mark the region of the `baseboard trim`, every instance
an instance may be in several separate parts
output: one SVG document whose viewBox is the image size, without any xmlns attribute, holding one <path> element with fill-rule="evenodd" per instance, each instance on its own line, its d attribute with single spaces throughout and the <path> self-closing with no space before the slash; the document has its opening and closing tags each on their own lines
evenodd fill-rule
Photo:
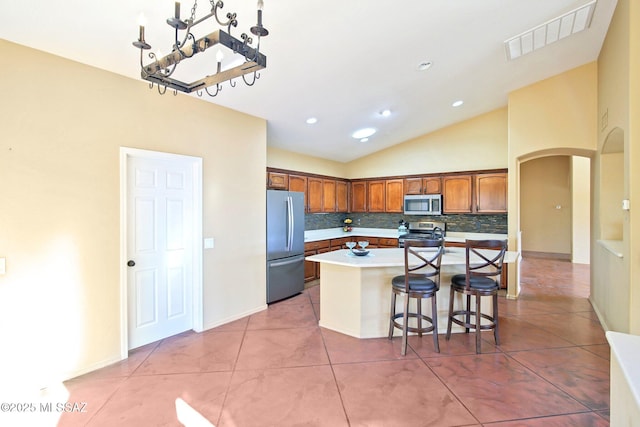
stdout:
<svg viewBox="0 0 640 427">
<path fill-rule="evenodd" d="M 571 254 L 555 253 L 548 252 L 528 251 L 522 251 L 523 258 L 529 257 L 530 258 L 535 258 L 554 259 L 558 260 L 571 261 Z"/>
</svg>

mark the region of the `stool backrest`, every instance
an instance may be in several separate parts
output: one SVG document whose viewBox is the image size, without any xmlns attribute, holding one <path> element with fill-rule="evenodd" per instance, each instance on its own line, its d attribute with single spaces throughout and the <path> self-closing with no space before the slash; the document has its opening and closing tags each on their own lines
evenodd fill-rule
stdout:
<svg viewBox="0 0 640 427">
<path fill-rule="evenodd" d="M 404 246 L 405 285 L 408 292 L 408 281 L 410 277 L 419 277 L 430 278 L 436 285 L 438 290 L 440 286 L 440 275 L 441 261 L 444 250 L 444 239 L 404 239 Z"/>
<path fill-rule="evenodd" d="M 465 244 L 466 252 L 466 288 L 469 289 L 471 280 L 475 277 L 487 277 L 492 278 L 499 285 L 505 255 L 507 247 L 507 240 L 466 240 Z"/>
</svg>

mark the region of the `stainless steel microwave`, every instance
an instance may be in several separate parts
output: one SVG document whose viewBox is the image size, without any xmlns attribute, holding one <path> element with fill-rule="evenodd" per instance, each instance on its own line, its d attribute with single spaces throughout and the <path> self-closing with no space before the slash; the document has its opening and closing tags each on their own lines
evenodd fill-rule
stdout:
<svg viewBox="0 0 640 427">
<path fill-rule="evenodd" d="M 433 194 L 431 195 L 404 195 L 404 215 L 442 215 L 442 194 Z"/>
</svg>

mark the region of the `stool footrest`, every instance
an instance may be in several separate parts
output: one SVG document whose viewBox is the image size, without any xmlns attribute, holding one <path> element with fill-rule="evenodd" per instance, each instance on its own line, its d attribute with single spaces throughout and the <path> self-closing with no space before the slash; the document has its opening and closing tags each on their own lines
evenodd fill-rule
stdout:
<svg viewBox="0 0 640 427">
<path fill-rule="evenodd" d="M 415 313 L 409 313 L 408 318 L 420 318 L 430 323 L 430 326 L 419 328 L 415 327 L 407 326 L 406 330 L 410 332 L 421 333 L 431 332 L 434 330 L 433 321 L 431 317 L 424 315 L 419 315 Z M 392 318 L 392 320 L 394 327 L 403 330 L 403 324 L 395 320 L 404 317 L 404 313 L 396 313 Z"/>
</svg>

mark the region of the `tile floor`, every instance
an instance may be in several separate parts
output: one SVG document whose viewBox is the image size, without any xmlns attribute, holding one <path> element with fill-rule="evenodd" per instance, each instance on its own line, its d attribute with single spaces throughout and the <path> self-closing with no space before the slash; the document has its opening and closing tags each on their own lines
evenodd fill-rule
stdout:
<svg viewBox="0 0 640 427">
<path fill-rule="evenodd" d="M 449 343 L 441 336 L 441 354 L 433 352 L 432 336 L 410 338 L 407 356 L 400 356 L 400 338 L 360 340 L 317 327 L 320 287 L 309 288 L 301 295 L 271 306 L 267 310 L 201 334 L 187 332 L 135 350 L 127 360 L 66 382 L 70 401 L 87 402 L 87 413 L 64 414 L 58 425 L 121 426 L 180 425 L 179 418 L 187 425 L 214 425 L 220 427 L 272 426 L 609 426 L 609 350 L 604 334 L 587 299 L 589 291 L 589 267 L 558 261 L 529 258 L 522 263 L 522 295 L 517 301 L 500 298 L 502 346 L 494 346 L 491 332 L 483 333 L 483 354 L 475 355 L 473 334 L 454 334 Z"/>
</svg>

